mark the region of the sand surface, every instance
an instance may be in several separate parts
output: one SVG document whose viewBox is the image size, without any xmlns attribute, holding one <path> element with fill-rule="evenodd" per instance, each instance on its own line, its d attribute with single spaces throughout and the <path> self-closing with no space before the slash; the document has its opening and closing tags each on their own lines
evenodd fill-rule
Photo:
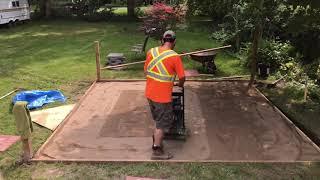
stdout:
<svg viewBox="0 0 320 180">
<path fill-rule="evenodd" d="M 248 96 L 245 92 L 246 84 L 242 82 L 188 82 L 185 88 L 186 114 L 186 125 L 189 131 L 189 136 L 185 142 L 171 140 L 165 142 L 165 148 L 174 154 L 174 160 L 199 161 L 286 161 L 305 161 L 320 160 L 320 154 L 310 141 L 297 133 L 294 127 L 290 126 L 282 116 L 258 93 Z M 63 159 L 82 160 L 112 161 L 116 160 L 125 161 L 135 160 L 139 161 L 150 160 L 151 152 L 153 123 L 148 104 L 144 96 L 145 82 L 102 82 L 96 84 L 74 112 L 49 140 L 41 150 L 36 154 L 35 159 L 49 160 L 59 160 Z"/>
</svg>

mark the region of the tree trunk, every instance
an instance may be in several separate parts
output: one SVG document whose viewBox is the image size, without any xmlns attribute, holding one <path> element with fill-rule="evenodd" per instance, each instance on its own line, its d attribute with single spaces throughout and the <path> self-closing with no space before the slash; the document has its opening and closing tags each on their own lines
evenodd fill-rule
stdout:
<svg viewBox="0 0 320 180">
<path fill-rule="evenodd" d="M 252 52 L 250 59 L 251 57 L 251 74 L 250 81 L 248 85 L 248 90 L 250 90 L 251 89 L 253 84 L 254 84 L 256 74 L 257 64 L 257 55 L 259 46 L 259 42 L 261 38 L 263 28 L 262 30 L 262 28 L 261 9 L 263 8 L 263 4 L 264 0 L 257 0 L 257 7 L 259 8 L 258 12 L 259 16 L 256 22 L 255 29 L 254 28 L 253 43 L 251 52 Z"/>
<path fill-rule="evenodd" d="M 50 18 L 51 16 L 51 0 L 46 0 L 46 1 L 45 5 L 46 3 L 45 7 L 46 5 L 45 10 L 45 16 L 46 18 Z"/>
<path fill-rule="evenodd" d="M 254 38 L 252 47 L 251 62 L 251 75 L 249 85 L 248 84 L 248 89 L 250 89 L 254 83 L 256 74 L 257 58 L 258 48 L 259 42 L 261 38 L 262 27 L 260 23 L 255 26 L 254 34 Z"/>
<path fill-rule="evenodd" d="M 46 0 L 40 0 L 39 3 L 39 7 L 40 15 L 41 17 L 45 16 L 46 12 Z"/>
<path fill-rule="evenodd" d="M 53 0 L 40 0 L 39 3 L 40 14 L 42 17 L 46 17 L 47 18 L 51 17 L 51 1 Z"/>
<path fill-rule="evenodd" d="M 135 17 L 135 0 L 127 0 L 127 6 L 128 16 L 131 17 Z"/>
<path fill-rule="evenodd" d="M 239 52 L 240 48 L 240 33 L 239 24 L 239 20 L 240 18 L 238 14 L 238 9 L 236 12 L 235 25 L 235 29 L 236 35 L 235 39 L 236 37 L 235 42 L 236 40 L 235 44 L 236 48 L 236 52 Z"/>
<path fill-rule="evenodd" d="M 236 43 L 235 41 L 236 47 L 236 52 L 239 52 L 240 50 L 240 35 L 239 32 L 236 36 L 236 41 L 235 39 Z"/>
</svg>

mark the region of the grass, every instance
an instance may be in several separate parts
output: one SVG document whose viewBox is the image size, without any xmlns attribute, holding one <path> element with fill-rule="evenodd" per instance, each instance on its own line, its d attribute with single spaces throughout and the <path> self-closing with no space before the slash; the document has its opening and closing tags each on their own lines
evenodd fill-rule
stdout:
<svg viewBox="0 0 320 180">
<path fill-rule="evenodd" d="M 137 30 L 139 24 L 135 22 L 113 22 L 91 23 L 76 21 L 39 21 L 22 25 L 12 29 L 0 28 L 0 96 L 18 87 L 46 90 L 51 89 L 60 89 L 68 98 L 68 104 L 77 101 L 80 95 L 89 87 L 90 83 L 95 80 L 95 66 L 94 41 L 99 40 L 101 44 L 101 55 L 103 63 L 107 54 L 111 52 L 123 52 L 129 61 L 143 60 L 145 55 L 136 55 L 130 52 L 131 45 L 143 42 L 144 35 Z M 14 161 L 18 159 L 20 151 L 20 144 L 16 144 L 6 153 L 0 154 L 0 180 L 2 175 L 7 179 L 27 179 L 36 178 L 45 179 L 49 178 L 68 179 L 104 179 L 121 177 L 126 175 L 176 179 L 307 179 L 318 177 L 320 165 L 316 163 L 312 164 L 227 164 L 216 163 L 210 164 L 170 164 L 148 163 L 126 164 L 121 163 L 89 164 L 64 164 L 56 163 L 50 164 L 36 163 L 31 165 L 15 166 Z M 221 44 L 209 39 L 209 33 L 204 27 L 192 27 L 177 32 L 178 39 L 177 46 L 177 52 L 186 52 L 200 48 L 207 48 L 219 46 Z M 225 53 L 221 52 L 216 58 L 216 62 L 219 69 L 216 76 L 225 76 L 247 74 L 247 70 L 242 67 L 239 60 Z M 14 120 L 10 110 L 12 96 L 0 101 L 0 134 L 16 134 Z M 142 65 L 129 67 L 126 71 L 106 71 L 102 74 L 104 78 L 143 78 Z M 34 124 L 33 145 L 36 151 L 52 132 Z M 201 65 L 184 57 L 185 67 L 201 69 Z M 150 40 L 148 48 L 158 45 L 158 41 Z"/>
<path fill-rule="evenodd" d="M 249 164 L 245 163 L 239 164 L 225 164 L 221 163 L 209 164 L 197 164 L 193 163 L 175 164 L 151 163 L 126 164 L 122 163 L 109 163 L 92 165 L 88 164 L 59 164 L 61 163 L 49 164 L 40 163 L 30 166 L 25 165 L 18 168 L 12 167 L 11 171 L 7 176 L 8 179 L 27 179 L 31 178 L 38 179 L 46 179 L 50 177 L 52 179 L 122 179 L 125 175 L 132 176 L 138 176 L 143 177 L 147 176 L 157 178 L 164 178 L 181 180 L 190 179 L 241 179 L 245 180 L 248 179 L 316 179 L 315 177 L 320 173 L 316 171 L 319 167 L 319 165 L 311 164 L 299 165 L 301 164 L 291 164 L 290 166 L 283 164 Z"/>
<path fill-rule="evenodd" d="M 127 7 L 116 7 L 118 8 L 114 8 L 114 12 L 116 15 L 123 16 L 127 15 Z"/>
<path fill-rule="evenodd" d="M 113 12 L 115 12 L 113 13 L 117 16 L 126 16 L 128 14 L 127 7 L 115 7 Z M 146 6 L 143 6 L 139 7 L 140 11 L 143 12 L 149 7 Z"/>
</svg>

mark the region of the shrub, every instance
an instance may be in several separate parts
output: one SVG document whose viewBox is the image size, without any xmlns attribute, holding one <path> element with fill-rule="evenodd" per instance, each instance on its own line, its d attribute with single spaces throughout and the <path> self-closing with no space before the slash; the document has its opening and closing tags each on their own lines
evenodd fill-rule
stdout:
<svg viewBox="0 0 320 180">
<path fill-rule="evenodd" d="M 258 52 L 258 63 L 269 64 L 272 72 L 276 72 L 281 67 L 286 65 L 286 64 L 290 66 L 290 62 L 292 65 L 295 59 L 291 56 L 290 55 L 293 49 L 291 45 L 289 43 L 285 43 L 272 40 L 264 40 L 262 43 L 260 48 Z"/>
<path fill-rule="evenodd" d="M 292 61 L 292 62 L 283 63 L 280 67 L 279 73 L 282 75 L 287 75 L 287 80 L 299 83 L 301 83 L 303 82 L 305 78 L 303 77 L 304 75 L 303 70 L 300 64 L 296 62 Z"/>
<path fill-rule="evenodd" d="M 94 12 L 90 13 L 84 14 L 84 16 L 83 16 L 85 20 L 92 22 L 108 20 L 114 15 L 114 9 L 111 7 L 105 7 L 103 8 L 102 8 Z"/>
<path fill-rule="evenodd" d="M 224 43 L 229 40 L 232 36 L 230 33 L 225 30 L 225 28 L 222 28 L 221 30 L 213 32 L 211 36 L 210 37 L 214 39 Z"/>
<path fill-rule="evenodd" d="M 289 43 L 276 41 L 272 40 L 263 40 L 258 51 L 257 58 L 257 64 L 261 63 L 266 65 L 270 65 L 270 73 L 279 77 L 286 75 L 287 77 L 286 79 L 291 81 L 302 82 L 303 80 L 302 76 L 304 73 L 304 69 L 298 61 L 300 57 L 297 56 L 293 53 L 294 51 L 293 47 Z M 251 59 L 250 60 L 251 49 L 252 43 L 244 43 L 237 55 L 243 59 L 243 66 L 249 67 Z"/>
<path fill-rule="evenodd" d="M 315 61 L 309 64 L 304 65 L 305 72 L 306 72 L 308 76 L 312 79 L 314 79 L 318 81 L 319 84 L 320 82 L 320 59 L 317 61 Z"/>
<path fill-rule="evenodd" d="M 222 22 L 224 16 L 228 14 L 232 9 L 232 6 L 240 1 L 238 0 L 218 0 L 220 1 L 214 0 L 188 0 L 187 2 L 189 9 L 189 10 L 188 14 L 192 14 L 208 16 L 212 18 L 213 20 L 217 21 L 221 21 L 220 23 Z"/>
<path fill-rule="evenodd" d="M 314 101 L 319 103 L 320 105 L 320 91 L 319 86 L 311 86 L 309 89 L 309 95 L 310 99 L 312 99 Z"/>
<path fill-rule="evenodd" d="M 76 0 L 72 3 L 70 3 L 71 9 L 73 14 L 75 14 L 79 17 L 81 17 L 89 21 L 96 21 L 108 19 L 113 15 L 114 8 L 113 10 L 112 6 L 106 6 L 104 5 L 110 3 L 110 1 L 108 0 L 102 0 L 98 1 L 94 0 Z"/>
<path fill-rule="evenodd" d="M 147 9 L 145 13 L 147 15 L 144 17 L 142 29 L 146 32 L 153 28 L 157 28 L 153 31 L 152 31 L 150 35 L 154 38 L 159 40 L 164 32 L 169 29 L 175 30 L 178 23 L 185 21 L 186 9 L 187 11 L 186 6 L 180 5 L 173 7 L 169 6 L 164 3 L 154 3 L 151 7 Z"/>
</svg>

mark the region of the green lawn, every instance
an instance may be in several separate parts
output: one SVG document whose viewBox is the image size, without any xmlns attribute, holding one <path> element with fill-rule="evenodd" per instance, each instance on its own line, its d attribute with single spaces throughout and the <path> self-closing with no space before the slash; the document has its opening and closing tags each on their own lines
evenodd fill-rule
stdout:
<svg viewBox="0 0 320 180">
<path fill-rule="evenodd" d="M 53 21 L 49 22 L 41 21 L 21 25 L 13 29 L 0 28 L 0 96 L 18 87 L 29 89 L 39 89 L 43 90 L 54 89 L 60 89 L 68 98 L 68 103 L 76 102 L 81 95 L 95 79 L 95 58 L 93 42 L 97 40 L 101 42 L 101 58 L 103 62 L 107 54 L 111 52 L 123 52 L 129 61 L 144 60 L 144 55 L 136 55 L 130 52 L 130 47 L 135 44 L 143 42 L 144 35 L 137 30 L 139 24 L 134 22 L 114 22 L 90 23 L 78 21 Z M 160 178 L 183 179 L 291 179 L 305 179 L 319 176 L 320 164 L 223 164 L 219 163 L 211 164 L 166 164 L 150 163 L 124 164 L 110 163 L 93 165 L 87 164 L 47 164 L 39 163 L 31 165 L 15 166 L 14 162 L 18 157 L 20 150 L 19 143 L 5 153 L 0 154 L 0 166 L 2 175 L 9 179 L 22 179 L 39 178 L 45 179 L 49 177 L 57 178 L 62 177 L 69 179 L 86 179 L 119 177 L 124 175 L 147 176 Z M 209 39 L 209 32 L 202 27 L 197 27 L 178 31 L 177 52 L 187 52 L 195 49 L 215 47 L 221 44 Z M 217 76 L 225 76 L 247 74 L 247 70 L 241 66 L 241 61 L 225 53 L 221 52 L 216 58 L 218 69 Z M 0 101 L 0 134 L 15 134 L 15 126 L 13 117 L 11 113 L 11 96 Z M 106 71 L 102 74 L 104 78 L 143 78 L 142 65 L 137 65 L 120 72 Z M 33 144 L 36 150 L 47 138 L 52 132 L 35 124 L 35 131 L 33 135 Z M 199 69 L 201 65 L 184 57 L 185 67 Z M 148 48 L 158 45 L 158 41 L 150 40 Z"/>
<path fill-rule="evenodd" d="M 114 14 L 118 16 L 126 16 L 128 12 L 127 11 L 127 7 L 118 7 L 114 8 Z M 148 8 L 149 7 L 144 6 L 140 6 L 142 7 L 139 7 L 140 11 L 142 12 Z"/>
<path fill-rule="evenodd" d="M 116 7 L 118 8 L 114 8 L 114 12 L 116 15 L 123 16 L 127 15 L 127 7 Z"/>
</svg>

